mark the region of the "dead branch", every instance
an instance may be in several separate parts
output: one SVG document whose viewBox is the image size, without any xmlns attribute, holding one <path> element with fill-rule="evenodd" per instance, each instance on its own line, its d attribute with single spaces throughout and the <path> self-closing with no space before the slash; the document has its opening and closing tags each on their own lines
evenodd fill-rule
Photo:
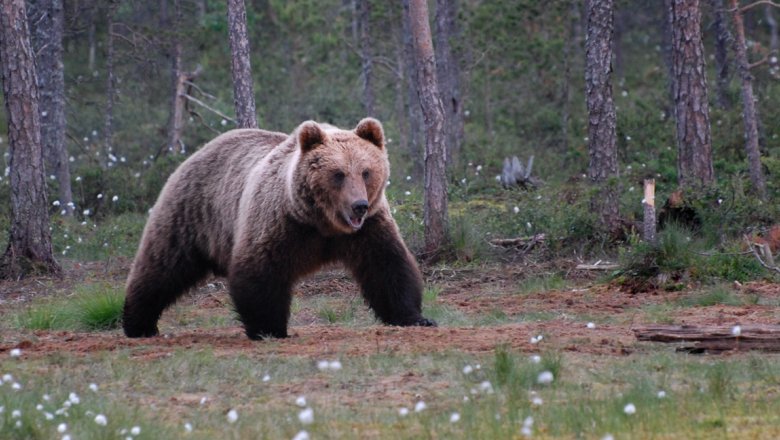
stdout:
<svg viewBox="0 0 780 440">
<path fill-rule="evenodd" d="M 506 249 L 511 248 L 522 253 L 528 252 L 538 244 L 543 243 L 546 239 L 546 234 L 541 233 L 528 237 L 520 237 L 508 239 L 495 239 L 489 240 L 488 244 L 493 247 Z"/>
<path fill-rule="evenodd" d="M 745 236 L 745 240 L 750 250 L 761 265 L 766 269 L 780 273 L 780 267 L 775 265 L 773 256 L 770 248 L 768 244 L 755 243 L 747 236 Z M 760 254 L 764 254 L 763 258 Z"/>
<path fill-rule="evenodd" d="M 780 8 L 780 3 L 775 3 L 774 1 L 770 0 L 759 0 L 755 2 L 744 6 L 743 6 L 738 10 L 742 13 L 743 13 L 757 6 L 762 5 L 769 5 L 778 8 Z M 733 9 L 732 11 L 729 12 L 733 12 Z"/>
<path fill-rule="evenodd" d="M 780 351 L 780 326 L 774 325 L 746 325 L 737 327 L 727 326 L 699 326 L 654 325 L 638 327 L 633 329 L 636 338 L 640 341 L 650 341 L 666 343 L 684 343 L 676 350 L 694 353 L 719 353 L 727 351 L 759 350 L 776 352 Z"/>
<path fill-rule="evenodd" d="M 620 267 L 618 264 L 608 263 L 603 263 L 599 260 L 594 264 L 579 264 L 574 268 L 577 270 L 614 270 Z"/>
<path fill-rule="evenodd" d="M 182 94 L 181 96 L 191 101 L 212 112 L 218 115 L 224 119 L 233 123 L 237 124 L 236 120 L 213 108 L 209 106 L 202 101 L 187 94 Z"/>
</svg>

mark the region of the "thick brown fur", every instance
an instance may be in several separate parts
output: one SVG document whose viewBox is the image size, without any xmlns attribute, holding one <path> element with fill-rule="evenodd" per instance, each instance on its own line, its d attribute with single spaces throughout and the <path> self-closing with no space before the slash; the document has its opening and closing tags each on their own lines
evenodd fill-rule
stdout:
<svg viewBox="0 0 780 440">
<path fill-rule="evenodd" d="M 331 262 L 341 262 L 353 273 L 368 304 L 380 320 L 389 325 L 436 325 L 421 315 L 422 277 L 413 257 L 408 250 L 389 211 L 384 189 L 390 172 L 381 123 L 367 117 L 352 132 L 307 120 L 291 135 L 251 129 L 232 130 L 216 138 L 182 164 L 168 180 L 152 210 L 127 282 L 123 326 L 128 337 L 146 337 L 158 334 L 157 323 L 163 311 L 191 287 L 210 273 L 227 276 L 233 302 L 250 339 L 287 336 L 292 287 L 297 280 Z"/>
</svg>

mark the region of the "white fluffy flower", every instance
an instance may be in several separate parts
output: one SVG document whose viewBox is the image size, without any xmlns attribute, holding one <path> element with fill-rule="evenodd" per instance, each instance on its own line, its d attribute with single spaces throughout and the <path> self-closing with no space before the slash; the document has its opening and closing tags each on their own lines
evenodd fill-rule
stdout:
<svg viewBox="0 0 780 440">
<path fill-rule="evenodd" d="M 666 397 L 666 392 L 662 390 L 657 392 L 657 397 L 660 399 L 662 399 Z"/>
<path fill-rule="evenodd" d="M 632 415 L 636 413 L 636 408 L 634 404 L 630 403 L 628 403 L 624 408 L 623 410 L 625 414 L 630 415 Z"/>
<path fill-rule="evenodd" d="M 450 416 L 450 423 L 455 423 L 459 421 L 460 421 L 460 414 L 457 412 L 453 412 Z"/>
<path fill-rule="evenodd" d="M 426 403 L 423 401 L 419 401 L 415 404 L 414 411 L 416 412 L 420 412 L 426 409 L 427 407 Z"/>
<path fill-rule="evenodd" d="M 96 424 L 103 426 L 106 426 L 107 424 L 107 420 L 106 416 L 102 414 L 97 414 L 94 420 Z"/>
<path fill-rule="evenodd" d="M 89 385 L 89 389 L 94 392 L 97 392 L 98 390 L 98 385 L 94 383 L 90 383 Z"/>
<path fill-rule="evenodd" d="M 17 348 L 15 348 L 10 350 L 10 356 L 13 357 L 20 357 L 22 352 L 21 349 Z"/>
<path fill-rule="evenodd" d="M 57 432 L 62 434 L 63 432 L 64 434 L 67 430 L 67 425 L 64 423 L 60 423 L 57 427 Z"/>
<path fill-rule="evenodd" d="M 138 426 L 133 426 L 130 431 L 130 433 L 134 436 L 136 436 L 140 434 L 141 432 L 141 428 Z"/>
<path fill-rule="evenodd" d="M 463 367 L 463 374 L 465 374 L 467 375 L 473 372 L 473 368 L 471 365 L 467 365 Z"/>
<path fill-rule="evenodd" d="M 306 405 L 306 400 L 305 396 L 299 396 L 296 400 L 295 402 L 297 406 L 301 407 L 305 407 Z"/>
<path fill-rule="evenodd" d="M 405 407 L 400 407 L 402 408 L 399 408 L 398 412 L 401 417 L 407 416 L 409 413 L 409 409 Z"/>
<path fill-rule="evenodd" d="M 298 418 L 300 422 L 307 425 L 313 423 L 314 419 L 313 409 L 311 408 L 307 408 L 303 410 L 298 414 Z"/>
<path fill-rule="evenodd" d="M 71 392 L 69 395 L 68 400 L 71 404 L 79 404 L 80 402 L 80 398 L 75 392 Z"/>
<path fill-rule="evenodd" d="M 227 414 L 227 421 L 230 423 L 235 423 L 238 419 L 238 414 L 236 410 L 235 409 L 231 409 Z"/>
<path fill-rule="evenodd" d="M 586 326 L 589 329 L 595 329 L 596 327 L 595 323 L 591 322 L 588 322 Z"/>
<path fill-rule="evenodd" d="M 548 371 L 544 371 L 539 374 L 537 378 L 537 382 L 540 384 L 549 384 L 553 382 L 554 378 L 554 376 L 552 372 Z"/>
<path fill-rule="evenodd" d="M 308 440 L 311 438 L 310 437 L 307 431 L 303 430 L 301 431 L 300 431 L 294 436 L 292 440 Z"/>
<path fill-rule="evenodd" d="M 742 330 L 740 325 L 734 325 L 731 330 L 731 334 L 736 337 L 738 337 L 742 334 L 741 333 Z"/>
</svg>

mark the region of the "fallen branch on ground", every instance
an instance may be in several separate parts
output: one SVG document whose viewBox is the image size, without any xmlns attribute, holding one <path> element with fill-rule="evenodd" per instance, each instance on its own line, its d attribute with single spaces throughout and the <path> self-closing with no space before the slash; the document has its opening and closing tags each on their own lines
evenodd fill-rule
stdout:
<svg viewBox="0 0 780 440">
<path fill-rule="evenodd" d="M 756 350 L 776 352 L 780 352 L 780 325 L 749 325 L 739 326 L 738 331 L 735 326 L 695 326 L 656 325 L 633 328 L 637 340 L 670 343 L 683 343 L 677 350 L 693 353 L 719 353 L 727 351 L 737 351 Z"/>
</svg>

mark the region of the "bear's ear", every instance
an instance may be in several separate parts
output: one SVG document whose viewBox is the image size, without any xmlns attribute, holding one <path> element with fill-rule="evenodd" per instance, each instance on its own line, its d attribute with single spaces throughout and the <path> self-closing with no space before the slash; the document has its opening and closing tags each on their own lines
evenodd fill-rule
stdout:
<svg viewBox="0 0 780 440">
<path fill-rule="evenodd" d="M 354 131 L 359 137 L 372 143 L 383 150 L 385 141 L 384 138 L 383 128 L 380 122 L 373 118 L 363 118 L 358 124 Z"/>
<path fill-rule="evenodd" d="M 301 149 L 304 153 L 313 149 L 317 146 L 325 143 L 327 139 L 327 136 L 320 126 L 315 121 L 307 121 L 298 126 L 297 133 L 298 143 Z"/>
</svg>

